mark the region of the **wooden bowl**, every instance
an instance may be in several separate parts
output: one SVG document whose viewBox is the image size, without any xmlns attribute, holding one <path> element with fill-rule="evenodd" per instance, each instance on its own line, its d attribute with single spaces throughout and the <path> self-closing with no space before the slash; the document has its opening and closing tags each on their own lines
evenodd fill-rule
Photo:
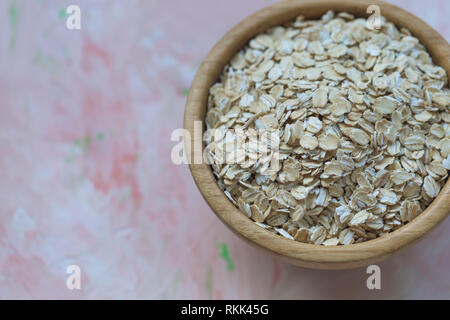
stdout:
<svg viewBox="0 0 450 320">
<path fill-rule="evenodd" d="M 251 244 L 261 248 L 285 261 L 300 266 L 319 269 L 342 269 L 359 267 L 379 262 L 399 250 L 410 246 L 427 234 L 442 221 L 450 213 L 450 178 L 438 196 L 423 213 L 406 225 L 389 234 L 373 240 L 344 246 L 321 246 L 293 241 L 274 234 L 260 227 L 241 213 L 225 195 L 218 185 L 208 164 L 190 164 L 190 169 L 197 185 L 204 198 L 215 213 L 230 229 Z M 372 0 L 291 0 L 281 2 L 261 10 L 242 21 L 224 36 L 214 47 L 200 66 L 188 95 L 184 121 L 184 125 L 190 134 L 185 136 L 185 141 L 189 139 L 192 147 L 187 153 L 188 159 L 194 159 L 194 153 L 203 151 L 202 136 L 194 133 L 194 121 L 202 121 L 203 129 L 209 89 L 217 80 L 223 68 L 238 51 L 254 36 L 270 27 L 290 21 L 301 14 L 307 19 L 318 19 L 330 9 L 336 12 L 346 11 L 358 17 L 369 17 L 366 11 L 369 5 L 378 5 L 381 9 L 381 14 L 399 27 L 406 27 L 424 44 L 436 64 L 442 66 L 450 75 L 450 48 L 446 40 L 437 32 L 417 17 L 393 5 L 380 1 Z"/>
</svg>

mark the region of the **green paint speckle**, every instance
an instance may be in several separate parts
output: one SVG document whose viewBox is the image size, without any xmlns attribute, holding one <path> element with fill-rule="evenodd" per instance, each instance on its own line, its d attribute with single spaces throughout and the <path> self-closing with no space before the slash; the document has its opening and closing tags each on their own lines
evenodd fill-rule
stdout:
<svg viewBox="0 0 450 320">
<path fill-rule="evenodd" d="M 9 49 L 12 51 L 14 49 L 16 41 L 17 32 L 17 28 L 20 16 L 20 12 L 19 9 L 14 2 L 12 2 L 9 7 L 9 18 L 10 30 Z"/>
<path fill-rule="evenodd" d="M 188 88 L 184 88 L 182 92 L 183 94 L 183 95 L 187 96 L 189 92 L 189 89 Z"/>
<path fill-rule="evenodd" d="M 132 194 L 132 188 L 129 186 L 125 186 L 121 192 L 120 199 L 120 201 L 125 202 L 123 201 L 129 200 Z"/>
<path fill-rule="evenodd" d="M 76 139 L 74 142 L 75 146 L 76 146 L 82 149 L 82 150 L 85 154 L 88 150 L 89 146 L 91 142 L 91 138 L 88 136 L 87 136 L 82 139 Z"/>
<path fill-rule="evenodd" d="M 172 296 L 176 294 L 178 287 L 178 286 L 184 282 L 184 278 L 183 273 L 181 270 L 182 269 L 178 269 L 173 280 L 172 292 Z"/>
<path fill-rule="evenodd" d="M 56 60 L 49 56 L 44 54 L 41 52 L 36 52 L 34 56 L 33 57 L 32 61 L 34 65 L 39 66 L 44 69 L 48 71 L 52 74 L 56 74 L 58 70 L 58 64 Z"/>
<path fill-rule="evenodd" d="M 73 163 L 75 159 L 75 157 L 73 156 L 67 156 L 65 159 L 66 162 L 69 163 Z"/>
<path fill-rule="evenodd" d="M 67 15 L 66 8 L 61 8 L 58 12 L 58 14 L 59 18 L 64 19 L 68 16 Z"/>
<path fill-rule="evenodd" d="M 229 252 L 227 245 L 224 243 L 218 243 L 217 246 L 219 250 L 220 257 L 226 261 L 228 271 L 233 271 L 234 269 L 234 263 L 231 258 Z"/>
<path fill-rule="evenodd" d="M 184 280 L 183 273 L 181 269 L 178 269 L 175 276 L 174 281 L 174 285 L 177 286 L 179 284 L 184 282 Z"/>
<path fill-rule="evenodd" d="M 102 139 L 103 141 L 104 135 L 104 134 L 100 132 L 100 133 L 97 134 L 97 140 L 101 141 Z"/>
<path fill-rule="evenodd" d="M 167 233 L 165 236 L 164 234 L 163 240 L 162 251 L 161 249 L 162 254 L 165 254 L 167 252 L 169 241 L 170 236 Z"/>
<path fill-rule="evenodd" d="M 212 269 L 211 265 L 208 265 L 207 273 L 206 278 L 205 287 L 208 293 L 209 298 L 211 299 L 212 297 L 212 286 L 213 288 L 212 281 Z"/>
</svg>

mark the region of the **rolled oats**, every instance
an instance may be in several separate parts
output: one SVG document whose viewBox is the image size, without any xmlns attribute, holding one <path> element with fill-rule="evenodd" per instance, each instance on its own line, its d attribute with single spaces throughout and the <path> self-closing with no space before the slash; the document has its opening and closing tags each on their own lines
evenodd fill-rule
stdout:
<svg viewBox="0 0 450 320">
<path fill-rule="evenodd" d="M 251 40 L 224 69 L 218 83 L 211 87 L 205 121 L 207 128 L 217 130 L 205 141 L 216 147 L 208 149 L 213 171 L 220 187 L 241 212 L 263 228 L 291 240 L 328 246 L 351 244 L 373 239 L 393 231 L 417 217 L 439 193 L 447 179 L 450 166 L 450 118 L 449 109 L 450 93 L 445 70 L 434 64 L 422 44 L 405 29 L 398 30 L 392 22 L 385 22 L 380 30 L 367 30 L 365 20 L 346 13 L 335 14 L 330 11 L 319 20 L 306 21 L 300 16 L 294 22 L 272 28 Z M 267 146 L 249 132 L 263 130 L 277 133 Z M 280 166 L 269 165 L 275 158 Z"/>
</svg>

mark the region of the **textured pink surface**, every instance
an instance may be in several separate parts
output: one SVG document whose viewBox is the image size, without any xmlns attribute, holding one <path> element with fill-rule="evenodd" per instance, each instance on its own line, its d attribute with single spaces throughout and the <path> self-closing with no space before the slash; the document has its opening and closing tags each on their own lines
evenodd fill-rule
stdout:
<svg viewBox="0 0 450 320">
<path fill-rule="evenodd" d="M 298 268 L 283 263 L 244 243 L 222 225 L 202 199 L 186 166 L 174 166 L 169 157 L 175 142 L 170 141 L 171 131 L 182 126 L 186 90 L 189 86 L 196 69 L 214 43 L 232 26 L 249 14 L 275 1 L 205 0 L 135 1 L 0 1 L 0 151 L 0 298 L 248 298 L 299 298 L 450 298 L 450 223 L 448 219 L 421 243 L 382 263 L 382 290 L 376 292 L 367 290 L 365 269 L 345 271 L 317 271 Z M 422 18 L 450 39 L 450 3 L 445 0 L 394 1 Z M 65 28 L 64 8 L 70 4 L 79 4 L 82 10 L 82 31 L 71 31 Z M 66 289 L 66 267 L 72 264 L 80 265 L 82 272 L 82 290 Z"/>
</svg>

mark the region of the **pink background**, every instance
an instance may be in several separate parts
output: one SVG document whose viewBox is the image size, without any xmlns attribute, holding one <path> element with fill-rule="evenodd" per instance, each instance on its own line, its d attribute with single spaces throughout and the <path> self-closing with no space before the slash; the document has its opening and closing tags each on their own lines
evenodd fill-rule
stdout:
<svg viewBox="0 0 450 320">
<path fill-rule="evenodd" d="M 281 262 L 246 244 L 229 231 L 214 215 L 200 195 L 185 165 L 175 166 L 170 159 L 171 148 L 177 143 L 170 140 L 171 131 L 181 127 L 187 90 L 201 61 L 219 38 L 242 18 L 275 1 L 263 0 L 243 0 L 41 1 L 1 0 L 0 9 L 0 298 L 147 298 L 151 299 L 180 298 L 276 299 L 359 298 L 450 298 L 450 219 L 446 220 L 424 241 L 380 264 L 382 271 L 382 291 L 369 291 L 366 287 L 367 275 L 364 268 L 347 271 L 319 271 L 297 268 Z M 450 2 L 445 0 L 392 1 L 419 16 L 450 39 Z M 82 30 L 67 30 L 64 9 L 68 4 L 79 4 L 82 10 Z M 66 289 L 66 267 L 72 264 L 80 265 L 82 273 L 82 290 Z"/>
</svg>

